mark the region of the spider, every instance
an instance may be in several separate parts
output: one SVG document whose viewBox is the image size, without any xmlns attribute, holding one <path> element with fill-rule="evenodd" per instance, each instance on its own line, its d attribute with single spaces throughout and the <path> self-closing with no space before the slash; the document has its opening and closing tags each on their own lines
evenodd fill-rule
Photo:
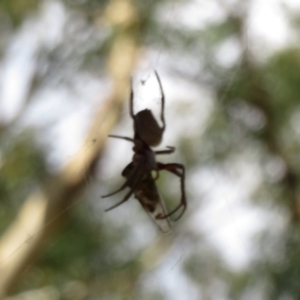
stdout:
<svg viewBox="0 0 300 300">
<path fill-rule="evenodd" d="M 109 135 L 109 137 L 122 139 L 133 143 L 133 155 L 132 162 L 129 163 L 122 172 L 122 176 L 126 178 L 124 184 L 117 190 L 101 197 L 103 198 L 111 196 L 123 190 L 128 187 L 129 191 L 122 200 L 106 210 L 107 211 L 115 208 L 128 200 L 133 193 L 145 210 L 151 215 L 154 220 L 159 220 L 166 219 L 178 211 L 182 206 L 182 210 L 175 220 L 178 220 L 186 210 L 187 204 L 185 192 L 185 170 L 184 165 L 177 163 L 168 163 L 166 164 L 156 161 L 156 155 L 170 154 L 175 151 L 175 147 L 167 146 L 167 150 L 153 151 L 150 147 L 158 145 L 161 141 L 166 125 L 164 115 L 165 101 L 165 97 L 161 81 L 157 72 L 155 70 L 155 75 L 159 85 L 161 96 L 161 109 L 160 118 L 162 123 L 162 127 L 159 126 L 150 109 L 141 110 L 136 114 L 134 114 L 133 107 L 134 95 L 132 81 L 131 82 L 131 88 L 129 106 L 130 115 L 133 120 L 134 130 L 134 138 L 116 135 Z M 155 183 L 159 176 L 159 172 L 163 170 L 169 171 L 180 178 L 181 192 L 181 198 L 180 202 L 174 209 L 166 214 L 163 204 L 160 199 Z M 152 170 L 156 173 L 154 178 L 152 175 Z"/>
</svg>

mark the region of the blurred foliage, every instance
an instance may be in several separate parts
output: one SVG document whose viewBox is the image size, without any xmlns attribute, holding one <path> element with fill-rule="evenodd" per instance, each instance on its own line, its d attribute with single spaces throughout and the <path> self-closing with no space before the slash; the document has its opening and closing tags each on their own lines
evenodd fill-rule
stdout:
<svg viewBox="0 0 300 300">
<path fill-rule="evenodd" d="M 156 1 L 134 1 L 139 20 L 136 25 L 141 33 L 136 37 L 143 46 L 155 48 L 166 53 L 172 62 L 166 67 L 174 77 L 178 76 L 198 86 L 209 86 L 216 96 L 213 110 L 207 122 L 204 134 L 197 130 L 189 135 L 182 135 L 177 146 L 178 155 L 191 175 L 209 165 L 229 175 L 234 159 L 244 153 L 247 160 L 247 151 L 255 154 L 260 168 L 261 182 L 252 195 L 252 204 L 269 212 L 274 223 L 259 234 L 252 249 L 256 254 L 251 264 L 242 270 L 235 270 L 226 264 L 214 246 L 209 244 L 202 235 L 194 235 L 186 229 L 189 250 L 180 270 L 204 299 L 298 299 L 300 291 L 299 279 L 300 273 L 299 205 L 300 175 L 299 143 L 300 48 L 296 46 L 280 50 L 262 62 L 249 59 L 242 43 L 243 17 L 231 16 L 209 24 L 204 28 L 183 28 L 160 19 L 158 13 L 172 5 L 182 5 L 182 2 Z M 81 201 L 75 210 L 70 221 L 36 264 L 25 271 L 25 276 L 17 291 L 32 290 L 50 285 L 59 291 L 59 299 L 169 299 L 165 291 L 158 288 L 143 288 L 147 271 L 140 261 L 142 246 L 132 250 L 132 228 L 128 225 L 107 227 L 95 216 L 94 208 L 89 206 L 88 199 L 98 197 L 89 192 L 79 197 Z M 75 81 L 70 75 L 86 71 L 96 75 L 103 70 L 111 44 L 117 33 L 106 26 L 102 15 L 109 1 L 84 0 L 68 1 L 63 2 L 69 19 L 64 29 L 64 39 L 55 46 L 41 49 L 36 58 L 41 67 L 37 72 L 38 81 L 33 87 L 35 92 L 40 88 L 48 85 L 53 88 L 67 83 L 72 89 Z M 16 136 L 13 130 L 21 125 L 13 124 L 1 131 L 0 188 L 0 233 L 8 227 L 26 197 L 34 187 L 39 186 L 50 175 L 46 161 L 46 150 L 37 146 L 37 133 L 24 130 Z M 34 19 L 44 1 L 5 0 L 0 3 L 1 53 L 7 53 L 7 44 L 3 42 L 3 36 L 13 37 L 27 20 Z M 240 60 L 230 67 L 221 66 L 216 59 L 216 51 L 228 40 L 236 40 L 241 52 Z M 174 198 L 179 199 L 178 178 L 170 179 L 170 175 L 162 175 L 159 186 L 168 207 L 174 204 Z M 204 195 L 192 195 L 189 202 L 192 208 Z M 179 235 L 186 223 L 182 222 L 174 231 Z M 182 63 L 186 58 L 190 63 L 188 68 Z M 296 26 L 299 19 L 294 13 L 293 19 Z M 192 215 L 193 211 L 187 211 L 187 218 Z"/>
<path fill-rule="evenodd" d="M 0 24 L 5 25 L 9 25 L 14 28 L 20 26 L 26 17 L 27 17 L 31 14 L 32 14 L 38 9 L 40 1 L 36 0 L 27 0 L 29 1 L 15 0 L 11 1 L 7 0 L 4 0 L 0 2 L 0 20 L 1 20 Z"/>
<path fill-rule="evenodd" d="M 21 134 L 14 137 L 10 140 L 1 144 L 1 157 L 0 162 L 1 166 L 0 181 L 0 201 L 2 209 L 0 211 L 0 232 L 3 232 L 4 227 L 7 226 L 15 215 L 18 209 L 33 188 L 42 183 L 48 174 L 44 159 L 44 153 L 37 147 L 33 141 L 33 133 L 29 131 L 26 131 Z"/>
<path fill-rule="evenodd" d="M 113 290 L 113 294 L 124 294 L 128 299 L 132 297 L 132 287 L 135 284 L 141 269 L 139 264 L 135 259 L 122 262 L 114 253 L 116 248 L 120 247 L 120 242 L 128 229 L 124 228 L 117 235 L 106 228 L 100 222 L 90 218 L 93 213 L 91 208 L 82 203 L 76 209 L 70 222 L 48 248 L 46 252 L 39 261 L 38 267 L 31 266 L 25 274 L 24 279 L 19 289 L 22 290 L 28 290 L 51 284 L 56 287 L 61 295 L 65 295 L 68 285 L 73 282 L 76 290 L 76 285 L 82 286 L 82 297 L 72 295 L 71 299 L 99 299 L 107 297 Z M 68 297 L 64 298 L 61 299 L 69 299 Z"/>
</svg>

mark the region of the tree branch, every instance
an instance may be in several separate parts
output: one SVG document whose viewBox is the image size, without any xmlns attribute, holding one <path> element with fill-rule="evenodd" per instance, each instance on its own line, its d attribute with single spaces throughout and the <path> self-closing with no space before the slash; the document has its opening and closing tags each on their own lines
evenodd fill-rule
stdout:
<svg viewBox="0 0 300 300">
<path fill-rule="evenodd" d="M 23 270 L 34 262 L 52 236 L 59 231 L 64 223 L 68 221 L 71 210 L 70 209 L 75 203 L 76 197 L 86 184 L 86 177 L 92 173 L 103 149 L 108 134 L 119 119 L 123 103 L 129 90 L 129 81 L 137 56 L 137 46 L 136 42 L 137 28 L 137 16 L 130 0 L 115 0 L 109 2 L 105 15 L 107 20 L 114 28 L 118 28 L 118 32 L 113 43 L 108 59 L 108 69 L 113 81 L 113 92 L 95 116 L 87 136 L 87 140 L 93 143 L 92 147 L 82 147 L 58 176 L 48 179 L 40 189 L 35 191 L 26 199 L 17 216 L 0 241 L 0 299 L 5 298 L 13 289 L 19 280 Z"/>
</svg>

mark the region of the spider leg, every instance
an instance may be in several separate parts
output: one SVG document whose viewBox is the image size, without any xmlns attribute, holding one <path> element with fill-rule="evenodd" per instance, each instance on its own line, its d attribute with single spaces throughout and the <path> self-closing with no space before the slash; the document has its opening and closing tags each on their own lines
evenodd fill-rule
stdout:
<svg viewBox="0 0 300 300">
<path fill-rule="evenodd" d="M 136 143 L 136 140 L 128 137 L 115 135 L 109 135 L 109 137 L 123 139 L 134 143 L 135 141 Z"/>
<path fill-rule="evenodd" d="M 134 122 L 133 102 L 134 96 L 133 88 L 133 85 L 132 78 L 130 80 L 130 89 L 131 87 L 130 96 L 129 107 L 130 115 Z"/>
<path fill-rule="evenodd" d="M 133 169 L 131 173 L 127 176 L 125 176 L 126 178 L 126 180 L 122 186 L 118 189 L 117 190 L 106 195 L 101 196 L 101 198 L 104 198 L 109 197 L 123 190 L 127 187 L 133 188 L 138 182 L 140 179 L 139 173 L 139 169 Z M 130 164 L 123 170 L 122 174 L 122 176 L 125 169 L 130 165 L 131 167 L 131 164 Z M 133 182 L 131 181 L 134 179 L 135 179 Z"/>
<path fill-rule="evenodd" d="M 105 210 L 105 212 L 109 211 L 117 207 L 127 201 L 133 193 L 135 191 L 131 190 L 130 190 L 122 200 L 114 205 Z"/>
<path fill-rule="evenodd" d="M 177 206 L 171 211 L 167 214 L 158 218 L 162 219 L 167 218 L 175 213 L 182 207 L 184 208 L 183 209 L 179 215 L 175 220 L 176 221 L 182 216 L 186 209 L 187 205 L 186 197 L 185 192 L 185 169 L 183 165 L 182 164 L 174 163 L 162 164 L 164 163 L 157 163 L 158 169 L 159 170 L 165 170 L 170 172 L 174 174 L 179 177 L 180 177 L 181 183 L 181 200 L 178 206 Z M 180 173 L 179 169 L 180 170 L 182 171 Z"/>
<path fill-rule="evenodd" d="M 110 196 L 117 193 L 127 187 L 131 188 L 130 189 L 130 190 L 122 200 L 116 204 L 109 208 L 104 211 L 108 211 L 115 208 L 123 203 L 127 201 L 134 192 L 136 187 L 138 186 L 141 181 L 143 177 L 143 172 L 145 171 L 138 169 L 136 169 L 131 172 L 131 173 L 127 178 L 126 182 L 116 191 L 107 195 L 103 196 L 102 197 L 102 198 Z M 125 168 L 126 169 L 128 166 Z"/>
<path fill-rule="evenodd" d="M 164 131 L 166 126 L 165 124 L 164 113 L 165 101 L 165 97 L 161 81 L 159 76 L 156 70 L 154 70 L 155 74 L 156 77 L 159 84 L 159 86 L 161 94 L 161 120 L 163 125 L 161 129 L 162 129 L 162 133 Z"/>
<path fill-rule="evenodd" d="M 104 198 L 109 197 L 113 195 L 118 193 L 124 189 L 128 186 L 128 181 L 126 180 L 124 184 L 117 190 L 106 195 L 101 196 L 101 198 Z"/>
<path fill-rule="evenodd" d="M 170 154 L 175 152 L 176 148 L 172 146 L 167 146 L 168 150 L 165 150 L 155 151 L 153 152 L 157 155 L 164 154 Z"/>
<path fill-rule="evenodd" d="M 122 186 L 118 189 L 117 190 L 106 195 L 100 196 L 103 198 L 109 197 L 123 190 L 127 187 L 128 187 L 133 190 L 136 186 L 142 179 L 143 175 L 142 177 L 144 171 L 138 168 L 134 169 L 133 169 L 131 173 L 127 176 L 125 176 L 126 178 L 126 180 Z M 123 177 L 124 175 L 123 173 L 129 165 L 130 167 L 131 165 L 131 163 L 127 166 L 125 168 L 122 173 Z"/>
</svg>

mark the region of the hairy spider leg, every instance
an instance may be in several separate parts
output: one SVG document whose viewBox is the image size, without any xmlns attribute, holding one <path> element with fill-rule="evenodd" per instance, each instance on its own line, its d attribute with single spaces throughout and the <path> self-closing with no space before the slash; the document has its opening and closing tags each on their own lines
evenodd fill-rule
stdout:
<svg viewBox="0 0 300 300">
<path fill-rule="evenodd" d="M 181 218 L 181 217 L 185 211 L 187 206 L 185 191 L 185 169 L 184 165 L 176 163 L 170 163 L 166 164 L 160 163 L 158 161 L 157 165 L 159 170 L 165 170 L 170 172 L 174 174 L 180 178 L 181 182 L 181 200 L 178 206 L 173 209 L 172 211 L 165 215 L 160 217 L 161 219 L 166 218 L 172 215 L 177 212 L 180 208 L 181 207 L 183 207 L 183 209 L 179 216 L 173 221 L 176 221 Z M 179 172 L 178 168 L 179 170 L 180 168 L 181 172 Z"/>
</svg>

